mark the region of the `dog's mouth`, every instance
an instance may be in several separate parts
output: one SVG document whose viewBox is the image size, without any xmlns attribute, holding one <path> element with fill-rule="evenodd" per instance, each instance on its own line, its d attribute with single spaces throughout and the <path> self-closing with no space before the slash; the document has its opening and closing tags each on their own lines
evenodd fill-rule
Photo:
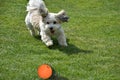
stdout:
<svg viewBox="0 0 120 80">
<path fill-rule="evenodd" d="M 54 30 L 50 30 L 50 31 L 53 35 L 55 31 Z"/>
<path fill-rule="evenodd" d="M 54 34 L 55 31 L 54 31 L 53 27 L 51 27 L 49 28 L 51 33 Z"/>
</svg>

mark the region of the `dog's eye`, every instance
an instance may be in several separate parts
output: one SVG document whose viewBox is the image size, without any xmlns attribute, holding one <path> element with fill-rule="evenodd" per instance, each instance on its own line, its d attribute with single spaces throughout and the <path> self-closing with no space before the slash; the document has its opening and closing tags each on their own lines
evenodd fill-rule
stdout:
<svg viewBox="0 0 120 80">
<path fill-rule="evenodd" d="M 49 22 L 45 22 L 48 24 L 49 24 Z"/>
<path fill-rule="evenodd" d="M 58 22 L 54 21 L 53 24 L 56 24 Z"/>
</svg>

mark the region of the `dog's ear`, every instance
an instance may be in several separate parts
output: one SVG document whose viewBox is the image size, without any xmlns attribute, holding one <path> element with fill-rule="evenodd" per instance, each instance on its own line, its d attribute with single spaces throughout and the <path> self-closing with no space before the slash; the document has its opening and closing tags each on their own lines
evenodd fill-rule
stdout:
<svg viewBox="0 0 120 80">
<path fill-rule="evenodd" d="M 48 9 L 46 8 L 42 8 L 38 11 L 40 11 L 40 15 L 44 18 L 48 15 Z"/>
<path fill-rule="evenodd" d="M 61 10 L 61 11 L 57 13 L 56 18 L 61 22 L 68 22 L 68 20 L 69 18 L 64 10 Z"/>
<path fill-rule="evenodd" d="M 48 8 L 47 10 L 46 6 L 42 0 L 41 0 L 39 1 L 38 2 L 38 7 L 40 14 L 42 17 L 46 17 L 48 14 Z M 34 1 L 35 0 L 33 0 L 33 1 Z M 36 3 L 36 5 L 37 5 L 37 4 Z"/>
</svg>

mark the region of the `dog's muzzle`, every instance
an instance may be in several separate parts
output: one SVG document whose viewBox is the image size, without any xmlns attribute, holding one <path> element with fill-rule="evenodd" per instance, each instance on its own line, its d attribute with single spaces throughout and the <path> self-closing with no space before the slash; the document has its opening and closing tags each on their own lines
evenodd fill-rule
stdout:
<svg viewBox="0 0 120 80">
<path fill-rule="evenodd" d="M 54 32 L 53 27 L 51 27 L 49 28 L 51 33 L 54 34 L 55 30 Z"/>
</svg>

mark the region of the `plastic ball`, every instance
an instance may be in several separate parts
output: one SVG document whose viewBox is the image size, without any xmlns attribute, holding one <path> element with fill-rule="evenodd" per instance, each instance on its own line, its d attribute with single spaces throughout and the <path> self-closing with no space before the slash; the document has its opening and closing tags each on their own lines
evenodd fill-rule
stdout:
<svg viewBox="0 0 120 80">
<path fill-rule="evenodd" d="M 52 70 L 51 66 L 47 65 L 48 64 L 44 64 L 38 67 L 38 76 L 43 79 L 47 79 L 51 77 L 52 75 Z"/>
</svg>

